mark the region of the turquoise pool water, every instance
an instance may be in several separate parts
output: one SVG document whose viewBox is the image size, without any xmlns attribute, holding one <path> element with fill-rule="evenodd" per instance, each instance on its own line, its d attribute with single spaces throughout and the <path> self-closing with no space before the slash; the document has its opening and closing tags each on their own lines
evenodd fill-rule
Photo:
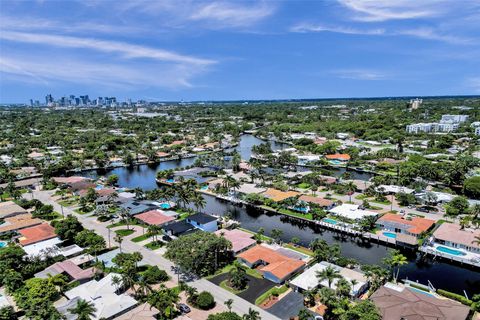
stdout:
<svg viewBox="0 0 480 320">
<path fill-rule="evenodd" d="M 389 238 L 394 238 L 394 239 L 396 238 L 396 234 L 392 232 L 383 232 L 383 235 Z"/>
<path fill-rule="evenodd" d="M 441 246 L 439 246 L 435 249 L 438 251 L 452 255 L 458 256 L 462 256 L 467 255 L 464 252 L 454 249 L 447 247 Z"/>
<path fill-rule="evenodd" d="M 169 183 L 174 183 L 174 179 L 167 179 L 166 182 Z"/>
<path fill-rule="evenodd" d="M 343 164 L 343 162 L 339 160 L 329 160 L 329 163 L 335 165 L 339 165 Z"/>
<path fill-rule="evenodd" d="M 304 207 L 294 207 L 294 210 L 304 213 L 308 213 L 308 208 Z"/>
<path fill-rule="evenodd" d="M 412 287 L 409 287 L 410 290 L 415 291 L 419 293 L 420 293 L 424 294 L 428 296 L 435 297 L 434 295 L 428 292 Z"/>
<path fill-rule="evenodd" d="M 202 185 L 201 190 L 208 190 L 208 186 L 203 186 Z"/>
<path fill-rule="evenodd" d="M 338 223 L 336 220 L 328 218 L 323 219 L 322 221 L 332 224 L 334 224 L 334 225 Z"/>
<path fill-rule="evenodd" d="M 160 205 L 162 209 L 170 209 L 171 207 L 172 206 L 168 203 L 161 203 Z"/>
<path fill-rule="evenodd" d="M 7 244 L 8 243 L 4 241 L 0 241 L 0 248 L 2 248 L 6 246 Z"/>
<path fill-rule="evenodd" d="M 95 190 L 101 190 L 105 187 L 102 185 L 97 185 L 95 188 Z"/>
</svg>

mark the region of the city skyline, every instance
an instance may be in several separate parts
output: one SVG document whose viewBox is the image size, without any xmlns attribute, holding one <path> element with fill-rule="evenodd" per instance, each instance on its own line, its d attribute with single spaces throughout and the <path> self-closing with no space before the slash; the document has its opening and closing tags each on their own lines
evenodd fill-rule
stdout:
<svg viewBox="0 0 480 320">
<path fill-rule="evenodd" d="M 474 95 L 480 93 L 479 31 L 474 29 L 480 19 L 480 5 L 472 1 L 457 2 L 438 0 L 417 2 L 403 1 L 394 2 L 346 0 L 313 2 L 263 1 L 184 1 L 179 5 L 174 1 L 116 3 L 111 1 L 67 2 L 20 2 L 6 1 L 1 3 L 0 31 L 0 103 L 26 103 L 33 97 L 42 98 L 47 92 L 58 97 L 70 92 L 87 92 L 92 96 L 116 96 L 120 100 L 174 101 L 294 99 L 309 98 Z"/>
</svg>

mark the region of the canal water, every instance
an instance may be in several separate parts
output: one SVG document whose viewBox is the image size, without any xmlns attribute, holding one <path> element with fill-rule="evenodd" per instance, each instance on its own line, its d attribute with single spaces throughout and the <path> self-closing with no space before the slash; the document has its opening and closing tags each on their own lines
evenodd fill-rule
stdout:
<svg viewBox="0 0 480 320">
<path fill-rule="evenodd" d="M 335 232 L 323 229 L 312 223 L 270 213 L 265 213 L 253 208 L 238 207 L 209 195 L 204 195 L 206 202 L 206 207 L 200 211 L 217 215 L 229 215 L 241 223 L 242 227 L 255 232 L 260 228 L 264 228 L 267 235 L 274 229 L 279 229 L 283 231 L 282 241 L 289 241 L 294 237 L 298 237 L 303 245 L 307 245 L 316 238 L 321 238 L 332 244 L 336 243 L 340 244 L 343 256 L 357 259 L 360 263 L 371 264 L 380 264 L 390 248 L 383 245 L 365 241 L 359 238 L 345 237 Z M 406 253 L 410 263 L 402 267 L 399 278 L 405 278 L 425 284 L 430 281 L 434 287 L 461 294 L 465 290 L 469 297 L 476 293 L 480 293 L 480 272 L 470 268 L 447 263 L 443 261 L 434 261 L 430 258 L 421 258 L 415 253 Z M 119 186 L 130 188 L 141 188 L 145 190 L 151 190 L 158 187 L 155 181 L 156 171 L 189 166 L 195 162 L 195 158 L 163 162 L 153 165 L 142 165 L 131 168 L 120 167 L 106 171 L 87 171 L 82 174 L 94 178 L 104 175 L 116 174 L 119 178 Z M 251 155 L 251 146 L 265 142 L 250 135 L 244 135 L 236 148 L 244 159 L 249 159 Z M 272 149 L 279 150 L 287 145 L 272 142 Z M 367 180 L 372 176 L 367 174 L 361 174 L 362 179 Z"/>
</svg>

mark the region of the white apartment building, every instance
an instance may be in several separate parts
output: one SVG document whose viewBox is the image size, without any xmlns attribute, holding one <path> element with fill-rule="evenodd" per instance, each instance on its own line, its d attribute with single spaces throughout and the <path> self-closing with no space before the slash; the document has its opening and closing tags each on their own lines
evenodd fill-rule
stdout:
<svg viewBox="0 0 480 320">
<path fill-rule="evenodd" d="M 440 121 L 440 123 L 462 123 L 467 121 L 469 117 L 468 115 L 442 115 L 442 117 Z"/>
</svg>

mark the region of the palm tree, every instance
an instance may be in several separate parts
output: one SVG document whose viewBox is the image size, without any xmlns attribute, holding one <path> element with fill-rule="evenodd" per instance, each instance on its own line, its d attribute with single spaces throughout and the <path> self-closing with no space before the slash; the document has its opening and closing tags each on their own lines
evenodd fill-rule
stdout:
<svg viewBox="0 0 480 320">
<path fill-rule="evenodd" d="M 352 182 L 354 181 L 350 181 L 345 185 L 346 191 L 347 189 L 347 193 L 349 196 L 349 202 L 351 202 L 351 197 L 354 193 L 356 190 L 356 185 Z"/>
<path fill-rule="evenodd" d="M 480 245 L 480 236 L 475 236 L 474 238 L 476 239 L 472 241 L 472 244 L 475 244 Z"/>
<path fill-rule="evenodd" d="M 118 212 L 118 214 L 122 221 L 126 224 L 128 230 L 129 228 L 130 230 L 130 215 L 127 209 L 123 208 L 119 208 L 121 209 Z"/>
<path fill-rule="evenodd" d="M 121 278 L 117 275 L 113 275 L 111 281 L 112 279 L 112 284 L 116 289 L 117 292 L 120 289 L 122 282 Z"/>
<path fill-rule="evenodd" d="M 148 234 L 152 235 L 153 241 L 157 241 L 158 239 L 158 234 L 160 234 L 161 228 L 157 225 L 152 225 L 154 224 L 150 225 L 149 225 L 147 230 Z"/>
<path fill-rule="evenodd" d="M 225 305 L 229 311 L 230 312 L 231 312 L 232 306 L 234 302 L 234 300 L 233 299 L 229 299 L 225 301 L 224 302 Z"/>
<path fill-rule="evenodd" d="M 249 308 L 248 313 L 243 315 L 242 319 L 245 320 L 260 320 L 261 318 L 259 312 L 251 308 Z"/>
<path fill-rule="evenodd" d="M 348 297 L 350 294 L 352 290 L 352 287 L 349 281 L 343 278 L 342 278 L 340 279 L 339 279 L 336 285 L 336 294 L 341 297 Z"/>
<path fill-rule="evenodd" d="M 195 193 L 192 199 L 193 203 L 198 211 L 199 211 L 204 208 L 206 204 L 206 200 L 205 199 L 200 193 L 196 192 Z"/>
<path fill-rule="evenodd" d="M 122 245 L 121 245 L 123 241 L 123 236 L 119 235 L 117 235 L 114 237 L 114 241 L 116 241 L 119 245 L 120 252 L 122 252 Z"/>
<path fill-rule="evenodd" d="M 229 273 L 229 282 L 232 287 L 236 289 L 243 289 L 246 287 L 248 280 L 246 271 L 244 266 L 242 265 L 237 261 L 235 261 L 233 265 L 233 267 Z"/>
<path fill-rule="evenodd" d="M 402 266 L 408 263 L 408 261 L 406 257 L 401 253 L 397 250 L 394 250 L 390 251 L 388 256 L 384 259 L 384 263 L 389 266 L 392 270 L 392 276 L 395 283 L 396 283 L 398 278 L 401 266 Z"/>
<path fill-rule="evenodd" d="M 324 269 L 316 272 L 316 275 L 319 282 L 326 280 L 328 281 L 328 287 L 331 288 L 331 286 L 334 280 L 342 278 L 339 271 L 334 268 L 330 266 L 328 266 Z"/>
<path fill-rule="evenodd" d="M 77 320 L 89 320 L 94 318 L 95 316 L 96 311 L 97 311 L 93 303 L 82 299 L 78 299 L 76 306 L 74 308 L 68 309 L 69 312 L 75 315 L 77 315 Z"/>
</svg>

